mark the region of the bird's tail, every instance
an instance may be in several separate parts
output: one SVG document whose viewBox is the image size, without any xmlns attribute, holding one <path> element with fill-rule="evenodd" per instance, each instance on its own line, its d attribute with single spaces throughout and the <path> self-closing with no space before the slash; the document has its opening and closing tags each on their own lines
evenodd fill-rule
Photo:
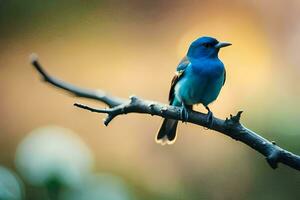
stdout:
<svg viewBox="0 0 300 200">
<path fill-rule="evenodd" d="M 156 138 L 156 142 L 161 144 L 163 145 L 168 144 L 172 144 L 175 142 L 176 138 L 176 132 L 178 121 L 173 119 L 164 119 L 164 120 L 161 127 L 158 132 Z"/>
</svg>

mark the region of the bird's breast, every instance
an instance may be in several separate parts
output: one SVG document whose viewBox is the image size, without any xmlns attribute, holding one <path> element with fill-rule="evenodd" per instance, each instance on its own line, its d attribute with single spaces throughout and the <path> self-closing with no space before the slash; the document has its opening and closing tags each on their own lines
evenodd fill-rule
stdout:
<svg viewBox="0 0 300 200">
<path fill-rule="evenodd" d="M 181 80 L 178 83 L 175 88 L 175 94 L 187 104 L 196 104 L 201 103 L 207 105 L 216 99 L 222 87 L 224 80 L 224 69 L 223 65 L 215 64 L 216 65 L 209 64 L 211 65 L 205 67 L 203 66 L 196 66 L 186 69 L 185 73 Z"/>
<path fill-rule="evenodd" d="M 192 74 L 202 77 L 202 76 L 206 76 L 208 78 L 213 78 L 211 79 L 217 78 L 223 75 L 224 71 L 224 66 L 222 62 L 220 60 L 216 59 L 211 61 L 209 60 L 198 63 L 193 64 L 190 69 Z"/>
</svg>

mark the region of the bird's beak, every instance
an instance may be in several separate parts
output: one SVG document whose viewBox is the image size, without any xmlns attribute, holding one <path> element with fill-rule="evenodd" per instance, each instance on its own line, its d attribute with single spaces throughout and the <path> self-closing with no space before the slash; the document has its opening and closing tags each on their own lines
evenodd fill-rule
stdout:
<svg viewBox="0 0 300 200">
<path fill-rule="evenodd" d="M 219 49 L 225 47 L 232 45 L 231 43 L 225 42 L 219 42 L 219 43 L 215 45 L 215 48 Z"/>
</svg>

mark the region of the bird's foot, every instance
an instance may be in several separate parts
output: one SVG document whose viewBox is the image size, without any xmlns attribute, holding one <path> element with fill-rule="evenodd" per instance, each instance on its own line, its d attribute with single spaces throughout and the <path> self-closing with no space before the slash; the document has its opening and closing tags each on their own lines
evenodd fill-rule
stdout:
<svg viewBox="0 0 300 200">
<path fill-rule="evenodd" d="M 208 124 L 207 128 L 210 129 L 212 128 L 213 124 L 213 114 L 209 108 L 210 107 L 206 106 L 204 107 L 208 110 L 207 117 L 207 126 Z"/>
<path fill-rule="evenodd" d="M 181 108 L 181 118 L 183 122 L 187 122 L 188 118 L 189 117 L 187 108 L 186 108 L 184 104 Z"/>
<path fill-rule="evenodd" d="M 208 129 L 211 129 L 213 125 L 213 113 L 209 110 L 207 114 L 207 121 Z"/>
</svg>

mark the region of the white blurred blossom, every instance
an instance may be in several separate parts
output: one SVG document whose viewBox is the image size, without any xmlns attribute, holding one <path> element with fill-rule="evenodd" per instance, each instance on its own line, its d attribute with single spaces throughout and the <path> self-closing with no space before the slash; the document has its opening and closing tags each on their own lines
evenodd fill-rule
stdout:
<svg viewBox="0 0 300 200">
<path fill-rule="evenodd" d="M 30 183 L 34 185 L 44 185 L 54 179 L 58 180 L 60 183 L 70 187 L 75 187 L 82 182 L 85 176 L 89 174 L 93 165 L 93 157 L 91 152 L 87 146 L 82 141 L 79 137 L 70 130 L 64 128 L 53 126 L 47 126 L 49 127 L 44 127 L 33 130 L 19 145 L 16 152 L 16 166 L 24 178 Z"/>
<path fill-rule="evenodd" d="M 24 192 L 23 191 L 23 184 L 22 184 L 20 179 L 17 177 L 15 173 L 4 167 L 0 166 L 0 200 L 21 200 L 23 197 Z"/>
</svg>

